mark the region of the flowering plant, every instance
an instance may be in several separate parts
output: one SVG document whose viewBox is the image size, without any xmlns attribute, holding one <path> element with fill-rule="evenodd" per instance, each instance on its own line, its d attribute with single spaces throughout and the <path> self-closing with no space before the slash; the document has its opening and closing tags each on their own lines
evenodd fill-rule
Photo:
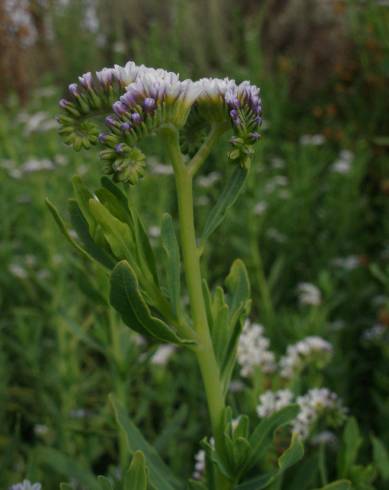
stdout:
<svg viewBox="0 0 389 490">
<path fill-rule="evenodd" d="M 239 259 L 233 263 L 223 287 L 210 288 L 200 268 L 200 259 L 210 237 L 237 199 L 245 183 L 261 124 L 262 105 L 258 88 L 246 81 L 239 84 L 229 79 L 180 80 L 177 74 L 129 62 L 123 67 L 105 68 L 94 75 L 87 73 L 69 86 L 70 98 L 59 101 L 64 113 L 58 118 L 64 140 L 76 150 L 99 147 L 105 173 L 116 183 L 104 176 L 99 189 L 91 193 L 77 176 L 73 181 L 75 199 L 68 204 L 72 225 L 77 234 L 76 239 L 52 204 L 48 205 L 65 236 L 79 252 L 100 265 L 109 281 L 107 299 L 129 328 L 160 343 L 174 344 L 190 351 L 196 356 L 201 373 L 209 411 L 212 439 L 202 441 L 203 451 L 196 466 L 196 479 L 186 484 L 174 475 L 129 419 L 125 408 L 112 396 L 111 400 L 118 422 L 132 459 L 130 467 L 123 476 L 120 488 L 135 490 L 172 490 L 176 489 L 255 490 L 281 484 L 283 473 L 303 457 L 302 439 L 307 436 L 306 419 L 321 411 L 343 412 L 336 397 L 328 391 L 312 390 L 292 404 L 294 394 L 286 388 L 275 393 L 267 392 L 261 386 L 253 392 L 260 403 L 256 410 L 260 420 L 251 429 L 248 415 L 237 413 L 225 403 L 238 356 L 243 377 L 253 376 L 258 368 L 275 379 L 275 356 L 268 351 L 268 343 L 261 341 L 253 359 L 249 352 L 262 335 L 261 329 L 251 330 L 251 337 L 242 332 L 251 304 L 249 279 L 244 263 Z M 147 137 L 153 135 L 161 137 L 174 172 L 178 205 L 179 241 L 172 216 L 164 214 L 161 230 L 161 241 L 166 254 L 164 260 L 156 257 L 141 220 L 126 194 L 129 185 L 135 185 L 146 172 L 146 159 L 142 145 Z M 215 206 L 210 210 L 200 237 L 195 229 L 192 183 L 214 146 L 226 131 L 232 131 L 228 156 L 233 170 Z M 323 366 L 332 352 L 325 340 L 312 337 L 304 343 L 291 347 L 280 362 L 280 379 L 292 380 L 311 362 Z M 191 308 L 188 312 L 182 295 L 181 267 L 184 273 Z M 110 480 L 100 476 L 98 489 L 116 489 Z M 272 436 L 275 431 L 284 435 L 273 443 Z M 343 480 L 335 488 L 349 488 L 347 481 Z M 285 432 L 283 428 L 291 424 L 293 430 Z"/>
</svg>

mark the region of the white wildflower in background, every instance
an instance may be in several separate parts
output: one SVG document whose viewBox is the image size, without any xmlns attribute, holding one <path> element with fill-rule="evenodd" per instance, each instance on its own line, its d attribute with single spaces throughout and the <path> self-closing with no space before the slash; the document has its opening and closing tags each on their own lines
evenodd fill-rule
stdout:
<svg viewBox="0 0 389 490">
<path fill-rule="evenodd" d="M 281 244 L 286 242 L 287 241 L 287 237 L 278 230 L 274 228 L 268 228 L 266 232 L 266 236 L 270 239 L 275 241 L 276 242 Z"/>
<path fill-rule="evenodd" d="M 332 262 L 333 266 L 349 271 L 353 270 L 360 266 L 360 261 L 357 255 L 351 255 L 350 256 L 334 258 Z"/>
<path fill-rule="evenodd" d="M 266 193 L 270 194 L 279 189 L 288 185 L 288 178 L 285 176 L 281 175 L 277 175 L 269 180 L 266 184 L 264 190 Z"/>
<path fill-rule="evenodd" d="M 42 171 L 50 171 L 54 169 L 55 168 L 53 163 L 51 160 L 44 158 L 46 159 L 29 158 L 20 168 L 20 170 L 25 174 Z"/>
<path fill-rule="evenodd" d="M 42 424 L 37 424 L 35 425 L 34 426 L 34 433 L 35 435 L 43 437 L 49 433 L 49 429 L 46 425 Z"/>
<path fill-rule="evenodd" d="M 283 169 L 285 166 L 285 161 L 283 158 L 276 156 L 270 159 L 271 168 L 278 170 Z"/>
<path fill-rule="evenodd" d="M 40 483 L 36 483 L 32 484 L 29 480 L 24 480 L 23 482 L 12 485 L 9 489 L 10 490 L 42 490 L 42 487 Z"/>
<path fill-rule="evenodd" d="M 308 365 L 313 364 L 321 368 L 327 364 L 333 355 L 333 349 L 330 343 L 317 336 L 310 336 L 292 345 L 288 346 L 286 354 L 279 360 L 280 372 L 281 377 L 288 379 L 292 379 Z"/>
<path fill-rule="evenodd" d="M 342 150 L 339 155 L 339 157 L 333 164 L 331 168 L 332 172 L 340 174 L 348 174 L 350 171 L 352 167 L 352 163 L 354 158 L 354 155 L 351 151 L 347 150 Z"/>
<path fill-rule="evenodd" d="M 269 390 L 262 394 L 259 398 L 259 404 L 256 409 L 257 413 L 259 417 L 266 417 L 280 410 L 293 402 L 293 393 L 288 389 L 284 389 L 273 392 Z"/>
<path fill-rule="evenodd" d="M 310 441 L 312 445 L 316 446 L 323 445 L 336 446 L 338 441 L 336 436 L 333 432 L 328 430 L 325 430 L 312 437 L 311 441 Z"/>
<path fill-rule="evenodd" d="M 327 417 L 330 424 L 334 426 L 338 425 L 343 422 L 346 414 L 346 410 L 338 396 L 333 392 L 326 388 L 314 388 L 309 391 L 303 396 L 297 397 L 297 402 L 300 407 L 300 411 L 295 420 L 292 426 L 292 431 L 303 439 L 307 438 L 317 421 L 322 417 Z"/>
<path fill-rule="evenodd" d="M 200 480 L 203 476 L 205 472 L 205 451 L 202 449 L 196 453 L 195 458 L 195 463 L 193 475 L 193 479 Z"/>
<path fill-rule="evenodd" d="M 215 183 L 219 181 L 221 178 L 220 172 L 214 171 L 206 175 L 198 177 L 196 180 L 196 184 L 200 187 L 204 188 L 208 188 L 213 187 Z"/>
<path fill-rule="evenodd" d="M 158 238 L 160 236 L 161 232 L 161 231 L 160 227 L 156 226 L 150 226 L 148 230 L 149 236 L 152 238 Z"/>
<path fill-rule="evenodd" d="M 254 214 L 259 216 L 260 215 L 264 214 L 268 206 L 266 202 L 262 201 L 260 201 L 256 203 L 254 207 Z"/>
<path fill-rule="evenodd" d="M 168 362 L 171 357 L 175 352 L 176 351 L 176 347 L 174 345 L 170 344 L 162 345 L 158 347 L 158 348 L 153 355 L 150 360 L 150 364 L 160 366 L 165 366 Z"/>
<path fill-rule="evenodd" d="M 276 365 L 274 353 L 269 350 L 270 342 L 264 335 L 264 326 L 246 321 L 241 335 L 239 341 L 237 355 L 237 360 L 240 367 L 241 376 L 248 377 L 254 372 L 255 368 L 259 368 L 264 373 L 272 373 L 275 369 Z"/>
<path fill-rule="evenodd" d="M 13 263 L 12 262 L 9 266 L 9 272 L 17 278 L 20 279 L 26 279 L 28 276 L 26 269 L 19 264 Z"/>
<path fill-rule="evenodd" d="M 174 174 L 173 167 L 170 165 L 164 164 L 162 163 L 154 157 L 152 157 L 148 159 L 148 163 L 152 174 L 157 175 L 166 176 Z"/>
<path fill-rule="evenodd" d="M 363 340 L 370 342 L 372 342 L 383 339 L 383 338 L 389 331 L 384 325 L 380 324 L 375 324 L 374 326 L 364 331 L 362 336 Z"/>
<path fill-rule="evenodd" d="M 320 289 L 312 283 L 304 282 L 298 284 L 297 288 L 298 298 L 301 305 L 307 305 L 316 306 L 320 305 L 322 301 L 322 297 Z"/>
<path fill-rule="evenodd" d="M 196 205 L 201 206 L 208 206 L 210 203 L 210 199 L 208 198 L 209 197 L 204 195 L 202 196 L 197 197 L 196 201 Z"/>
<path fill-rule="evenodd" d="M 302 135 L 300 139 L 300 144 L 306 146 L 306 145 L 319 146 L 324 144 L 326 140 L 324 135 L 320 134 L 305 134 L 307 135 Z"/>
</svg>

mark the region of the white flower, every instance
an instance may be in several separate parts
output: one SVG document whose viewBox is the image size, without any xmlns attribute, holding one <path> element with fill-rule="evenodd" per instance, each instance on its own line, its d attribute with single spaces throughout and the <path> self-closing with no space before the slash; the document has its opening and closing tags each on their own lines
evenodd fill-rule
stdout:
<svg viewBox="0 0 389 490">
<path fill-rule="evenodd" d="M 335 434 L 331 431 L 327 430 L 325 430 L 312 437 L 311 442 L 314 446 L 325 445 L 335 446 L 337 443 L 337 438 Z"/>
<path fill-rule="evenodd" d="M 351 151 L 347 150 L 342 150 L 339 155 L 339 158 L 333 164 L 331 168 L 332 172 L 342 174 L 348 174 L 350 171 L 352 167 L 352 162 L 354 158 L 354 154 Z"/>
<path fill-rule="evenodd" d="M 259 368 L 264 373 L 270 373 L 274 371 L 276 366 L 274 353 L 269 350 L 270 342 L 264 335 L 264 326 L 246 321 L 241 335 L 239 341 L 237 355 L 237 361 L 241 368 L 240 370 L 241 376 L 248 377 L 254 372 L 255 368 Z"/>
<path fill-rule="evenodd" d="M 200 187 L 205 188 L 209 188 L 213 186 L 216 182 L 220 180 L 221 176 L 219 172 L 213 171 L 206 175 L 198 177 L 196 180 L 196 184 Z"/>
<path fill-rule="evenodd" d="M 292 403 L 293 399 L 293 393 L 288 389 L 284 389 L 273 392 L 269 390 L 262 394 L 259 398 L 260 402 L 256 409 L 257 413 L 259 417 L 266 417 L 280 410 L 286 406 Z"/>
<path fill-rule="evenodd" d="M 356 268 L 360 265 L 360 262 L 358 256 L 354 255 L 350 255 L 350 256 L 335 258 L 332 262 L 332 264 L 336 267 L 346 270 L 350 271 Z"/>
<path fill-rule="evenodd" d="M 264 214 L 267 208 L 268 207 L 266 202 L 262 201 L 260 201 L 255 205 L 254 210 L 254 214 L 256 215 L 260 215 Z"/>
<path fill-rule="evenodd" d="M 297 397 L 297 402 L 300 407 L 300 411 L 293 424 L 292 431 L 298 435 L 303 439 L 307 438 L 314 425 L 320 417 L 331 413 L 333 420 L 332 425 L 336 425 L 344 420 L 346 410 L 338 396 L 333 392 L 326 388 L 314 388 L 309 391 L 303 396 Z"/>
<path fill-rule="evenodd" d="M 388 333 L 389 333 L 389 329 L 387 329 L 384 325 L 380 324 L 375 324 L 374 326 L 364 331 L 362 336 L 364 340 L 372 342 L 373 341 L 379 340 L 383 338 L 387 332 Z"/>
<path fill-rule="evenodd" d="M 39 483 L 32 484 L 29 480 L 24 480 L 23 482 L 12 485 L 9 490 L 42 490 L 41 484 Z"/>
<path fill-rule="evenodd" d="M 319 288 L 313 284 L 305 282 L 301 282 L 303 283 L 298 284 L 297 289 L 300 305 L 308 305 L 317 306 L 321 304 L 322 300 L 321 292 Z"/>
<path fill-rule="evenodd" d="M 202 449 L 196 453 L 195 458 L 195 465 L 193 474 L 193 478 L 199 480 L 201 479 L 204 474 L 205 470 L 205 451 Z"/>
<path fill-rule="evenodd" d="M 174 353 L 176 351 L 176 347 L 173 345 L 169 344 L 160 345 L 153 355 L 150 360 L 151 365 L 165 366 L 168 362 L 170 358 Z"/>
<path fill-rule="evenodd" d="M 308 365 L 314 363 L 321 367 L 328 363 L 333 353 L 333 350 L 331 344 L 320 337 L 316 336 L 310 336 L 288 347 L 287 350 L 286 355 L 281 358 L 279 363 L 280 367 L 280 376 L 286 379 L 292 379 Z"/>
<path fill-rule="evenodd" d="M 15 263 L 11 263 L 9 267 L 9 270 L 11 274 L 12 274 L 19 279 L 26 279 L 28 276 L 28 274 L 26 270 L 20 265 Z"/>
<path fill-rule="evenodd" d="M 148 230 L 149 236 L 152 238 L 157 238 L 161 235 L 161 231 L 160 227 L 156 226 L 150 226 Z"/>
<path fill-rule="evenodd" d="M 325 143 L 325 139 L 324 135 L 320 134 L 305 134 L 307 135 L 302 135 L 300 139 L 300 144 L 303 145 L 310 145 L 317 146 L 321 145 Z"/>
</svg>

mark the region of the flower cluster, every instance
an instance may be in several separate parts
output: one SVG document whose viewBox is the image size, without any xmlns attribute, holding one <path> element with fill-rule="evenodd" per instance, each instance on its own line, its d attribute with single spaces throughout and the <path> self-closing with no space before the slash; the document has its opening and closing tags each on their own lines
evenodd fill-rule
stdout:
<svg viewBox="0 0 389 490">
<path fill-rule="evenodd" d="M 281 358 L 279 363 L 280 367 L 280 374 L 282 378 L 288 379 L 292 379 L 308 365 L 312 364 L 320 368 L 324 367 L 332 357 L 333 351 L 331 344 L 320 337 L 316 336 L 310 336 L 292 345 L 288 346 L 286 354 Z"/>
<path fill-rule="evenodd" d="M 346 410 L 338 396 L 333 392 L 326 388 L 316 388 L 310 390 L 303 396 L 297 397 L 297 402 L 300 408 L 300 411 L 293 424 L 292 431 L 298 434 L 302 439 L 306 439 L 314 427 L 320 419 L 324 419 L 329 426 L 334 427 L 341 425 L 346 417 Z"/>
<path fill-rule="evenodd" d="M 305 282 L 298 284 L 297 290 L 299 301 L 301 305 L 307 305 L 316 306 L 320 305 L 322 301 L 322 297 L 321 292 L 319 288 L 313 284 Z"/>
<path fill-rule="evenodd" d="M 292 392 L 288 389 L 284 389 L 272 392 L 274 391 L 269 390 L 265 392 L 261 395 L 259 399 L 260 403 L 257 407 L 257 413 L 259 417 L 266 417 L 280 410 L 288 405 L 292 403 L 294 396 Z"/>
<path fill-rule="evenodd" d="M 266 417 L 277 412 L 286 406 L 296 401 L 300 408 L 298 415 L 292 423 L 292 432 L 296 433 L 300 438 L 305 439 L 312 433 L 319 420 L 324 420 L 327 425 L 331 427 L 336 427 L 342 424 L 345 418 L 346 410 L 338 396 L 326 388 L 315 388 L 308 391 L 305 395 L 295 398 L 294 394 L 288 389 L 276 391 L 267 391 L 260 396 L 257 408 L 257 413 L 259 417 Z"/>
<path fill-rule="evenodd" d="M 23 482 L 12 485 L 9 490 L 41 490 L 41 484 L 39 483 L 32 484 L 30 481 L 26 480 L 23 481 Z"/>
<path fill-rule="evenodd" d="M 150 68 L 130 61 L 123 67 L 116 65 L 112 68 L 104 68 L 93 75 L 89 72 L 79 77 L 79 83 L 69 84 L 70 97 L 61 99 L 60 106 L 66 113 L 58 118 L 61 125 L 60 131 L 65 141 L 77 150 L 88 149 L 93 145 L 100 143 L 106 148 L 101 155 L 108 163 L 106 170 L 118 181 L 135 183 L 142 174 L 145 165 L 143 153 L 135 146 L 144 136 L 152 134 L 169 125 L 182 129 L 187 121 L 192 108 L 202 119 L 201 124 L 208 126 L 213 122 L 225 125 L 230 124 L 234 132 L 232 143 L 234 147 L 229 156 L 247 167 L 249 155 L 253 152 L 252 146 L 259 138 L 258 130 L 261 123 L 262 106 L 258 88 L 246 81 L 239 84 L 229 79 L 212 79 L 204 78 L 198 81 L 180 80 L 178 74 L 160 69 Z M 98 123 L 104 120 L 107 130 L 100 132 Z"/>
<path fill-rule="evenodd" d="M 260 325 L 246 321 L 246 322 L 239 340 L 237 355 L 237 359 L 240 366 L 241 367 L 240 372 L 243 377 L 249 377 L 257 367 L 263 372 L 268 373 L 274 372 L 276 365 L 274 353 L 269 350 L 270 341 L 264 336 L 264 328 Z"/>
</svg>

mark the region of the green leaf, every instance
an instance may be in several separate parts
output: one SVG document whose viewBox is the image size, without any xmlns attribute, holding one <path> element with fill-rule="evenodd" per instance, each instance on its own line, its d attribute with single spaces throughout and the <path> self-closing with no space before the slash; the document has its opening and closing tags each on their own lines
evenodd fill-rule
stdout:
<svg viewBox="0 0 389 490">
<path fill-rule="evenodd" d="M 112 305 L 120 314 L 124 322 L 131 328 L 143 334 L 147 333 L 162 342 L 169 342 L 181 344 L 192 343 L 191 341 L 180 338 L 173 329 L 160 319 L 152 315 L 149 308 L 144 299 L 140 290 L 136 276 L 129 264 L 125 261 L 121 261 L 114 269 L 111 275 L 111 286 L 110 301 Z"/>
<path fill-rule="evenodd" d="M 100 485 L 101 489 L 102 490 L 114 490 L 114 488 L 110 480 L 107 478 L 103 476 L 98 476 L 97 479 Z"/>
<path fill-rule="evenodd" d="M 95 199 L 90 199 L 89 206 L 90 211 L 93 216 L 100 225 L 103 231 L 105 238 L 109 244 L 114 255 L 118 260 L 125 259 L 129 260 L 133 265 L 133 256 L 131 252 L 130 245 L 132 241 L 131 233 L 128 225 L 122 222 L 113 216 L 104 205 Z"/>
<path fill-rule="evenodd" d="M 127 441 L 129 454 L 133 456 L 136 451 L 143 451 L 146 460 L 149 472 L 149 483 L 159 490 L 182 490 L 184 486 L 172 473 L 171 471 L 162 460 L 154 448 L 145 440 L 140 432 L 130 419 L 122 405 L 115 399 L 113 395 L 110 395 L 110 401 L 114 410 L 116 420 Z"/>
<path fill-rule="evenodd" d="M 349 490 L 352 488 L 350 480 L 346 480 L 342 479 L 344 480 L 339 480 L 326 485 L 317 490 Z"/>
<path fill-rule="evenodd" d="M 128 208 L 128 200 L 124 193 L 120 190 L 118 186 L 114 184 L 112 180 L 106 176 L 103 176 L 100 181 L 103 187 L 107 189 L 109 191 L 117 197 L 118 201 L 120 201 L 123 206 Z"/>
<path fill-rule="evenodd" d="M 294 465 L 304 456 L 304 448 L 300 438 L 295 434 L 293 434 L 290 446 L 286 449 L 278 460 L 278 464 L 279 468 L 282 472 Z"/>
<path fill-rule="evenodd" d="M 92 198 L 93 201 L 93 196 L 83 183 L 79 176 L 75 176 L 72 178 L 73 192 L 74 190 L 75 199 L 88 225 L 90 234 L 93 238 L 95 236 L 96 226 L 96 221 L 90 210 L 89 202 Z"/>
<path fill-rule="evenodd" d="M 36 451 L 37 457 L 41 464 L 47 465 L 59 474 L 68 478 L 73 478 L 79 481 L 82 486 L 84 486 L 90 490 L 101 490 L 93 474 L 88 470 L 80 465 L 73 459 L 63 454 L 59 451 L 55 449 L 47 447 L 38 447 Z"/>
<path fill-rule="evenodd" d="M 248 173 L 247 169 L 238 166 L 229 179 L 218 200 L 208 216 L 204 228 L 201 241 L 204 243 L 215 230 L 223 221 L 227 212 L 234 204 L 243 188 Z"/>
<path fill-rule="evenodd" d="M 180 306 L 180 292 L 181 288 L 180 279 L 181 274 L 180 253 L 172 218 L 167 212 L 163 217 L 161 231 L 162 244 L 167 256 L 167 264 L 166 262 L 168 290 L 170 301 L 174 312 L 177 318 L 179 316 Z"/>
<path fill-rule="evenodd" d="M 304 449 L 301 440 L 295 435 L 293 434 L 290 445 L 278 459 L 278 469 L 254 479 L 243 483 L 237 486 L 235 490 L 260 490 L 267 487 L 279 476 L 290 467 L 294 465 L 299 461 L 300 461 L 304 454 Z"/>
<path fill-rule="evenodd" d="M 60 230 L 68 241 L 76 250 L 84 256 L 93 261 L 93 259 L 84 248 L 82 248 L 78 242 L 71 236 L 65 223 L 63 219 L 60 215 L 57 209 L 54 205 L 49 199 L 45 200 L 47 206 L 58 226 Z"/>
<path fill-rule="evenodd" d="M 138 450 L 134 454 L 132 459 L 131 464 L 124 478 L 124 485 L 123 490 L 147 490 L 148 485 L 147 482 L 148 481 L 146 464 L 145 459 L 143 452 Z"/>
<path fill-rule="evenodd" d="M 74 228 L 81 240 L 90 258 L 92 258 L 99 263 L 109 269 L 112 269 L 115 263 L 113 259 L 107 251 L 103 247 L 96 244 L 95 241 L 90 234 L 88 225 L 83 215 L 79 206 L 75 200 L 70 199 L 68 204 L 71 221 Z"/>
<path fill-rule="evenodd" d="M 297 415 L 299 411 L 299 405 L 290 405 L 285 407 L 277 412 L 263 419 L 258 425 L 250 437 L 249 441 L 252 448 L 250 456 L 246 462 L 245 469 L 247 471 L 256 464 L 257 464 L 267 446 L 266 442 L 272 435 L 275 430 L 291 422 Z"/>
<path fill-rule="evenodd" d="M 356 461 L 358 455 L 359 449 L 363 441 L 360 432 L 356 419 L 351 416 L 348 420 L 343 433 L 343 444 L 342 451 L 340 454 L 340 476 L 347 477 L 352 466 Z"/>
<path fill-rule="evenodd" d="M 389 479 L 389 456 L 388 451 L 382 442 L 376 437 L 372 436 L 371 438 L 373 446 L 373 456 L 375 464 L 377 467 L 382 479 L 385 481 Z"/>
</svg>

